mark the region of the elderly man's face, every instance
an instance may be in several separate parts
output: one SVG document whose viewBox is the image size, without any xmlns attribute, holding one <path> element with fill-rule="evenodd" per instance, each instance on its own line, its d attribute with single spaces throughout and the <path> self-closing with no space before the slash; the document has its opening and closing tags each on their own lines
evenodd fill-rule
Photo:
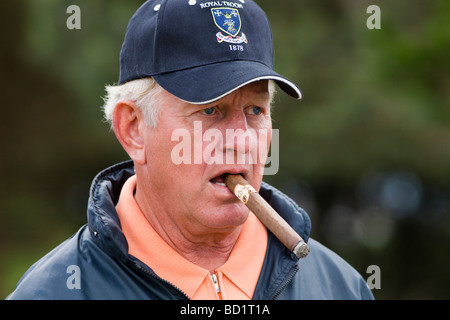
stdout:
<svg viewBox="0 0 450 320">
<path fill-rule="evenodd" d="M 161 113 L 156 128 L 145 127 L 145 152 L 147 161 L 138 174 L 141 174 L 138 184 L 153 210 L 164 211 L 174 223 L 192 234 L 199 234 L 209 231 L 223 231 L 241 225 L 248 217 L 248 209 L 224 186 L 223 173 L 238 173 L 243 175 L 255 189 L 259 189 L 262 180 L 263 172 L 271 137 L 270 99 L 267 81 L 261 81 L 244 86 L 221 99 L 208 105 L 195 105 L 182 101 L 165 91 L 160 95 Z"/>
</svg>

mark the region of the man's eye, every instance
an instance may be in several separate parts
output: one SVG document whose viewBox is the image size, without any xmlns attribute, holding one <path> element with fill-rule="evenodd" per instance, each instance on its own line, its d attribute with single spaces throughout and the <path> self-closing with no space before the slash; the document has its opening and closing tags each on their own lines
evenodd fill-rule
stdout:
<svg viewBox="0 0 450 320">
<path fill-rule="evenodd" d="M 214 107 L 210 107 L 205 109 L 204 109 L 200 111 L 202 113 L 206 115 L 211 115 L 215 114 L 216 110 Z"/>
<path fill-rule="evenodd" d="M 262 108 L 258 107 L 254 106 L 256 107 L 251 107 L 250 110 L 251 114 L 256 115 L 258 115 L 262 113 Z"/>
</svg>

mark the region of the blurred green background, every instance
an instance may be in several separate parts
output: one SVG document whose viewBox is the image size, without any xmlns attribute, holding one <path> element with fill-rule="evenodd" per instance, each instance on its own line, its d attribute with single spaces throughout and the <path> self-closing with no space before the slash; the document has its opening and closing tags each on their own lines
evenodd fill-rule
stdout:
<svg viewBox="0 0 450 320">
<path fill-rule="evenodd" d="M 367 279 L 367 266 L 378 265 L 381 271 L 381 289 L 372 290 L 377 299 L 450 299 L 450 67 L 450 2 L 446 0 L 371 1 L 332 0 L 258 0 L 272 23 L 277 71 L 299 84 L 306 97 L 300 103 L 282 94 L 277 95 L 273 127 L 280 129 L 280 172 L 265 179 L 287 193 L 309 212 L 313 222 L 312 236 L 330 247 L 352 264 Z M 113 84 L 118 80 L 119 52 L 128 20 L 143 1 L 129 0 L 1 0 L 0 5 L 1 55 L 0 64 L 1 116 L 0 199 L 0 299 L 7 296 L 30 265 L 76 231 L 86 220 L 86 205 L 90 183 L 98 171 L 127 157 L 102 117 L 101 108 L 105 84 Z M 81 8 L 81 30 L 68 30 L 66 8 L 73 3 Z M 368 30 L 366 7 L 374 4 L 381 8 L 381 29 Z"/>
</svg>

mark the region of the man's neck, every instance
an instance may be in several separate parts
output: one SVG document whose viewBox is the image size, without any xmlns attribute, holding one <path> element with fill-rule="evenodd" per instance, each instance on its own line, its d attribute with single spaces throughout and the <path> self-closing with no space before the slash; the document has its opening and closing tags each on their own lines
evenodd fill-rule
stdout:
<svg viewBox="0 0 450 320">
<path fill-rule="evenodd" d="M 149 205 L 149 201 L 138 189 L 135 194 L 135 199 L 145 217 L 159 236 L 177 252 L 187 260 L 213 273 L 218 268 L 224 264 L 228 259 L 239 236 L 242 226 L 231 229 L 217 231 L 211 230 L 205 230 L 202 232 L 193 233 L 188 230 L 183 230 L 181 226 L 173 221 L 168 214 L 164 213 L 163 208 L 153 208 Z"/>
</svg>

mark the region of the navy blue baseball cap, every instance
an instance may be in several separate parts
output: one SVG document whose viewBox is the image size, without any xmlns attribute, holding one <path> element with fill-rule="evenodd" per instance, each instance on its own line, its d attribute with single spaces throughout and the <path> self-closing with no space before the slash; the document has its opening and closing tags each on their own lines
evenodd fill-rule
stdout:
<svg viewBox="0 0 450 320">
<path fill-rule="evenodd" d="M 131 19 L 128 25 L 120 56 L 120 69 L 119 84 L 145 77 L 153 77 L 157 83 L 167 91 L 185 101 L 195 104 L 207 104 L 219 99 L 239 88 L 254 81 L 269 79 L 274 80 L 282 90 L 294 98 L 301 99 L 303 94 L 294 83 L 274 71 L 274 53 L 271 28 L 265 13 L 253 0 L 210 1 L 190 0 L 148 0 L 138 9 Z"/>
</svg>

